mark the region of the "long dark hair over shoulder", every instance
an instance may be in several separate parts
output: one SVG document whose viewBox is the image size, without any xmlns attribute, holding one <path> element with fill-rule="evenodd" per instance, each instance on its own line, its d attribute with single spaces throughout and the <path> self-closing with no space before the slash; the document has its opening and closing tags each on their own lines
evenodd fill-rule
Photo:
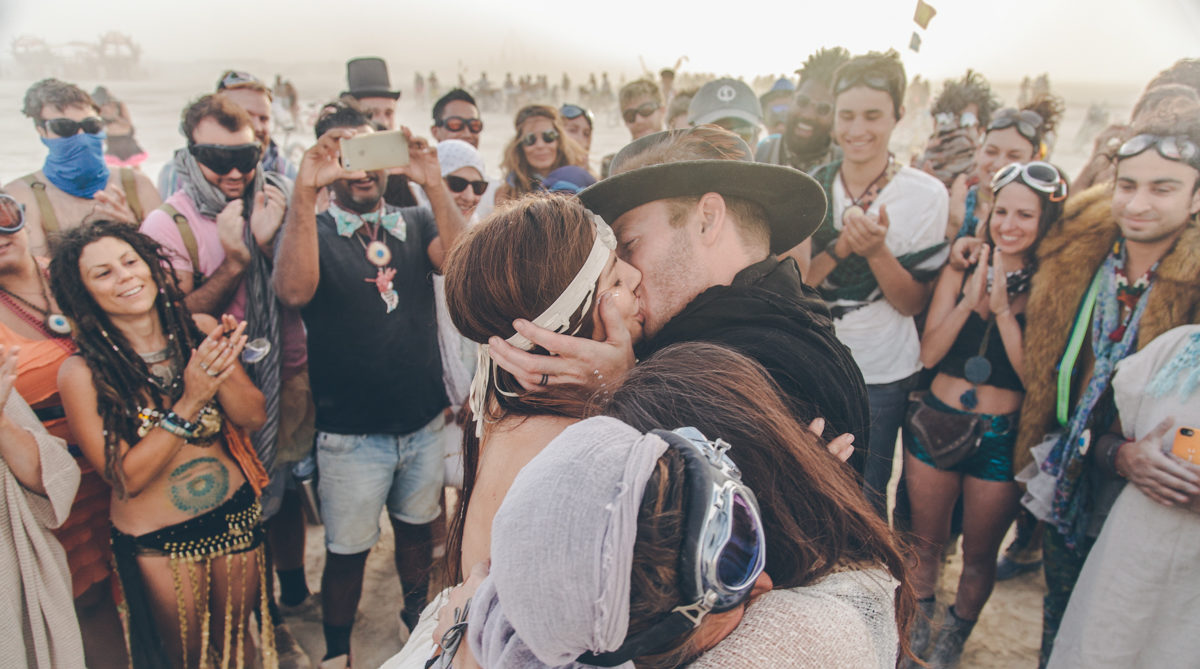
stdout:
<svg viewBox="0 0 1200 669">
<path fill-rule="evenodd" d="M 694 426 L 711 439 L 721 438 L 733 445 L 729 453 L 741 470 L 744 482 L 755 492 L 761 508 L 767 542 L 766 570 L 777 588 L 809 586 L 832 572 L 850 568 L 882 567 L 901 583 L 896 596 L 896 615 L 903 652 L 907 652 L 906 628 L 916 607 L 900 540 L 872 510 L 850 468 L 829 453 L 822 441 L 794 418 L 782 399 L 781 392 L 760 364 L 741 354 L 715 344 L 694 342 L 670 345 L 633 369 L 605 404 L 598 395 L 588 410 L 617 418 L 639 430 Z"/>
<path fill-rule="evenodd" d="M 182 394 L 182 385 L 165 388 L 151 382 L 152 375 L 148 366 L 98 305 L 84 284 L 79 263 L 83 251 L 89 244 L 109 237 L 126 242 L 149 267 L 158 292 L 155 308 L 168 340 L 169 354 L 186 363 L 192 351 L 206 336 L 195 324 L 179 290 L 175 273 L 165 252 L 157 242 L 126 223 L 99 221 L 67 231 L 58 239 L 49 268 L 51 289 L 59 307 L 72 324 L 72 336 L 82 357 L 90 369 L 97 394 L 97 408 L 105 429 L 105 477 L 120 496 L 124 496 L 124 485 L 116 457 L 120 440 L 133 445 L 137 440 L 138 402 L 169 408 Z"/>
</svg>

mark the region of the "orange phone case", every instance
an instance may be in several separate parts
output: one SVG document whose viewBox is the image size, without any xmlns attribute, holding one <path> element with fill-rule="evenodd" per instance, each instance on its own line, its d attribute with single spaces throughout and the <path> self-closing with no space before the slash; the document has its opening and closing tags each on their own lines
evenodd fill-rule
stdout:
<svg viewBox="0 0 1200 669">
<path fill-rule="evenodd" d="M 1186 461 L 1196 464 L 1200 464 L 1200 429 L 1188 427 L 1179 427 L 1176 433 L 1172 448 L 1173 454 Z"/>
</svg>

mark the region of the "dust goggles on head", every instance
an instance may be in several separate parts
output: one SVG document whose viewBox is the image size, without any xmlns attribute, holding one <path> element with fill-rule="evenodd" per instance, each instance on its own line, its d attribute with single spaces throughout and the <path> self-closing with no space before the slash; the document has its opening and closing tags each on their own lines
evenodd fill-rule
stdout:
<svg viewBox="0 0 1200 669">
<path fill-rule="evenodd" d="M 1163 136 L 1151 134 L 1139 134 L 1121 145 L 1117 152 L 1117 159 L 1123 159 L 1132 157 L 1141 153 L 1153 146 L 1162 157 L 1173 161 L 1182 162 L 1200 171 L 1200 150 L 1195 143 L 1183 136 Z"/>
<path fill-rule="evenodd" d="M 24 210 L 24 205 L 8 194 L 0 193 L 0 234 L 12 234 L 17 232 L 24 228 L 26 222 Z"/>
<path fill-rule="evenodd" d="M 765 566 L 766 548 L 761 514 L 754 493 L 742 483 L 740 471 L 727 454 L 730 445 L 722 440 L 710 441 L 694 427 L 684 427 L 673 431 L 657 430 L 651 431 L 684 457 L 686 474 L 685 535 L 680 557 L 678 579 L 685 603 L 672 610 L 648 629 L 628 637 L 618 650 L 600 654 L 586 653 L 577 660 L 585 664 L 610 667 L 619 665 L 634 658 L 661 652 L 681 636 L 698 626 L 707 614 L 727 611 L 747 601 Z"/>
<path fill-rule="evenodd" d="M 1018 110 L 1014 108 L 1005 108 L 996 113 L 986 131 L 1000 130 L 1015 126 L 1017 130 L 1025 139 L 1034 144 L 1036 149 L 1039 143 L 1039 131 L 1045 121 L 1040 114 L 1031 110 Z"/>
<path fill-rule="evenodd" d="M 1065 200 L 1068 194 L 1068 186 L 1061 174 L 1055 167 L 1048 163 L 1039 161 L 1023 164 L 1014 162 L 1000 169 L 993 178 L 991 192 L 995 193 L 1005 186 L 1018 180 L 1023 184 L 1036 191 L 1047 194 L 1050 202 L 1059 202 Z"/>
</svg>

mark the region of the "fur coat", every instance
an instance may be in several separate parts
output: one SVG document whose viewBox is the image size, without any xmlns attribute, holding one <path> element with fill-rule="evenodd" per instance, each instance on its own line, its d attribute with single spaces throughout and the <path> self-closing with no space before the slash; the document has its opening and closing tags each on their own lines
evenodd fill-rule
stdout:
<svg viewBox="0 0 1200 669">
<path fill-rule="evenodd" d="M 1031 449 L 1048 433 L 1058 429 L 1055 417 L 1058 364 L 1065 349 L 1072 325 L 1091 280 L 1120 235 L 1120 230 L 1111 213 L 1112 184 L 1101 184 L 1080 193 L 1068 202 L 1063 220 L 1051 230 L 1038 249 L 1038 269 L 1034 276 L 1027 308 L 1027 324 L 1024 337 L 1025 395 L 1014 459 L 1014 471 L 1020 471 L 1032 460 Z M 1200 323 L 1200 227 L 1192 220 L 1175 246 L 1161 262 L 1140 325 L 1136 347 L 1140 350 L 1161 334 L 1180 325 Z M 1080 356 L 1081 365 L 1089 354 L 1090 344 Z"/>
</svg>

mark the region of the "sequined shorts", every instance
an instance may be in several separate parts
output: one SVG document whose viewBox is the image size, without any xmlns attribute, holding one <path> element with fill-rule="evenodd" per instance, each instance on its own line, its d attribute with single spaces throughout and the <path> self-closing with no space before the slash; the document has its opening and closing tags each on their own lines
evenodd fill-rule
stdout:
<svg viewBox="0 0 1200 669">
<path fill-rule="evenodd" d="M 1018 424 L 1018 413 L 1002 415 L 978 414 L 984 420 L 985 430 L 978 450 L 969 457 L 948 470 L 968 475 L 978 479 L 992 481 L 1012 481 L 1014 477 L 1013 466 L 1013 452 L 1016 440 Z M 922 462 L 936 468 L 935 462 L 909 429 L 905 429 L 903 436 L 904 447 L 915 457 Z M 965 413 L 946 404 L 930 393 L 926 393 L 923 400 L 932 408 L 942 413 L 953 414 Z"/>
</svg>

